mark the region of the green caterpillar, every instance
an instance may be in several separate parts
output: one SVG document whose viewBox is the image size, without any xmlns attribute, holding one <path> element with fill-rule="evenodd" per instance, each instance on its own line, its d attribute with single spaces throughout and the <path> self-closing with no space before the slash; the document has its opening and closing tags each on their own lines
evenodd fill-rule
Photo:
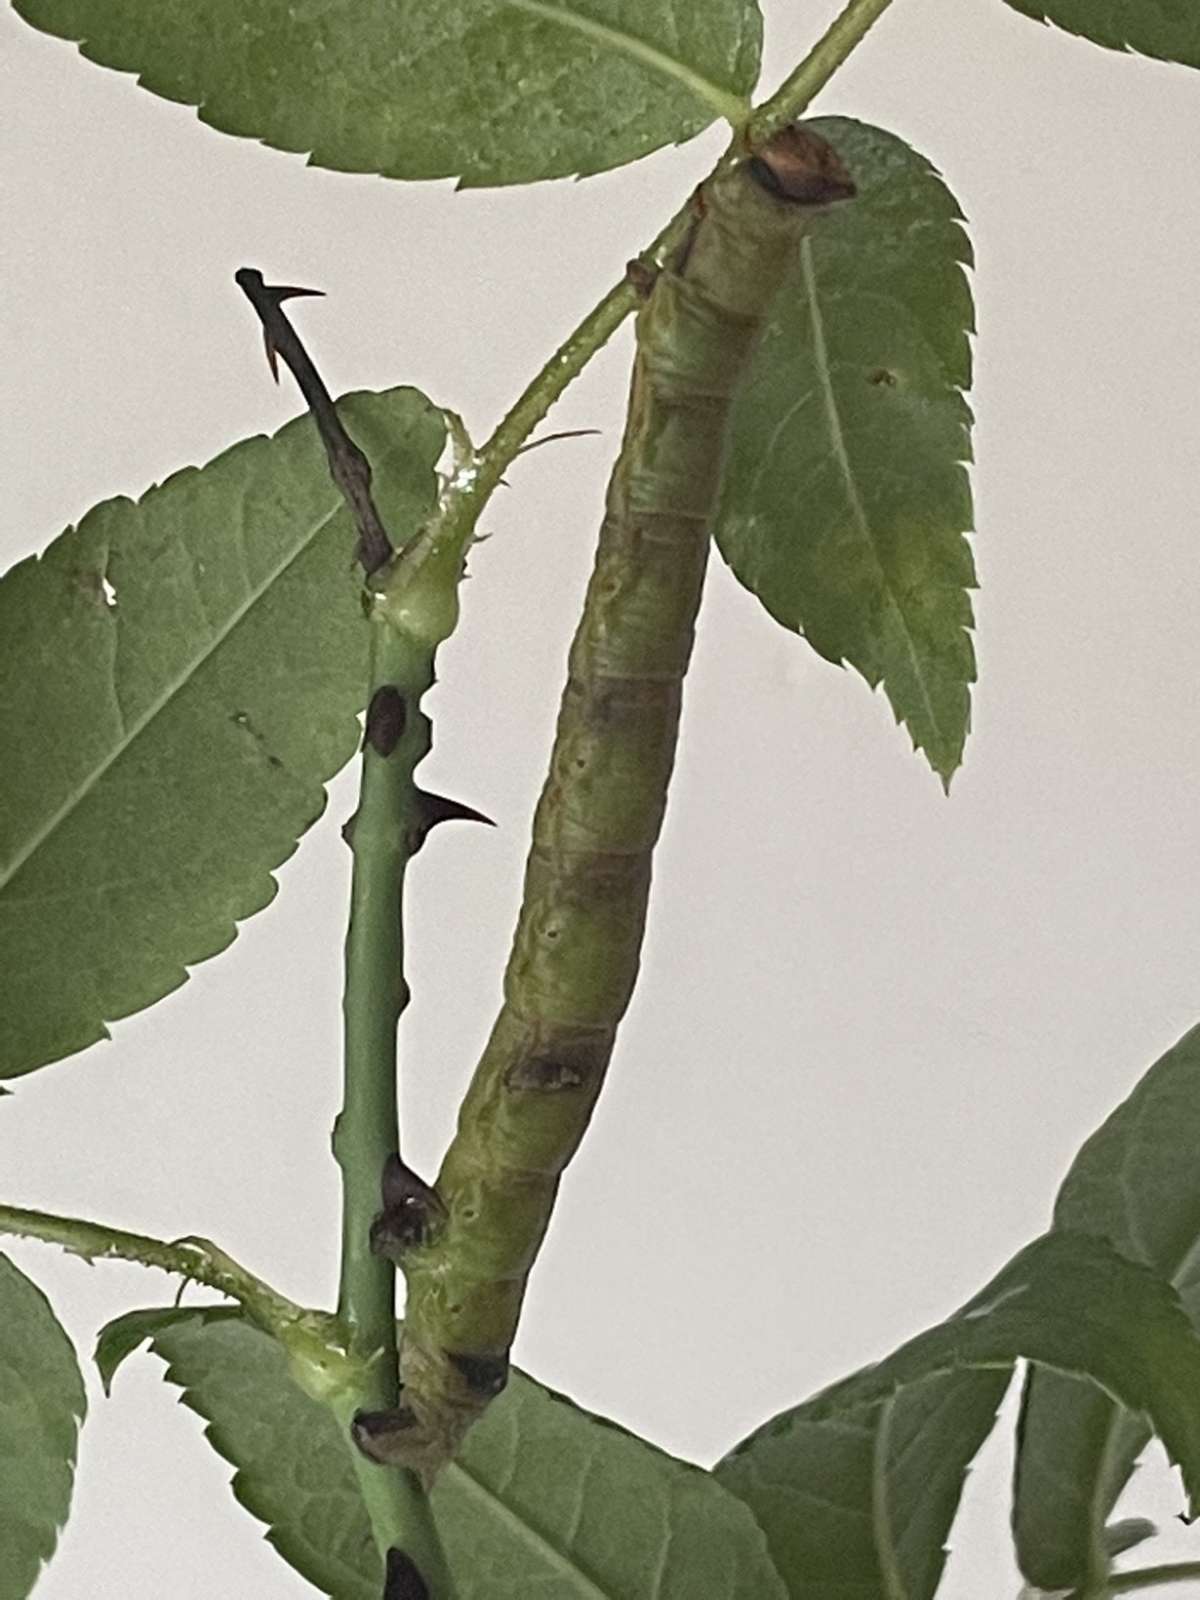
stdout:
<svg viewBox="0 0 1200 1600">
<path fill-rule="evenodd" d="M 696 193 L 693 224 L 684 244 L 653 281 L 637 322 L 637 350 L 623 447 L 611 478 L 594 570 L 573 646 L 548 777 L 535 816 L 521 912 L 505 979 L 505 1002 L 461 1109 L 458 1129 L 436 1182 L 436 1218 L 424 1238 L 397 1220 L 392 1249 L 407 1275 L 408 1293 L 401 1361 L 402 1410 L 361 1419 L 360 1444 L 378 1459 L 403 1462 L 430 1477 L 454 1454 L 465 1430 L 503 1385 L 527 1278 L 547 1225 L 561 1173 L 577 1147 L 594 1107 L 637 973 L 651 872 L 675 755 L 683 679 L 691 654 L 731 399 L 802 235 L 828 204 L 851 197 L 855 188 L 833 149 L 815 133 L 794 124 L 754 155 L 717 174 Z M 387 1209 L 376 1236 L 388 1248 Z"/>
</svg>

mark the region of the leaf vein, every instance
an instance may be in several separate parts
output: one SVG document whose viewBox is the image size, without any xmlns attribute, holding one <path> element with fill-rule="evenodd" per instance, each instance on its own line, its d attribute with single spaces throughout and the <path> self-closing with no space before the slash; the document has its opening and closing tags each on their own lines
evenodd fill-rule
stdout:
<svg viewBox="0 0 1200 1600">
<path fill-rule="evenodd" d="M 203 649 L 189 658 L 185 668 L 168 681 L 158 695 L 132 724 L 123 725 L 122 735 L 105 758 L 14 855 L 7 868 L 0 872 L 0 891 L 5 888 L 51 836 L 74 812 L 126 752 L 134 741 L 169 705 L 272 587 L 307 550 L 342 508 L 339 500 L 328 512 L 314 523 L 303 539 L 266 573 L 262 581 L 230 615 L 224 627 L 213 634 Z"/>
<path fill-rule="evenodd" d="M 880 550 L 860 495 L 851 463 L 836 396 L 834 392 L 824 325 L 819 303 L 817 282 L 810 241 L 805 239 L 800 247 L 805 286 L 812 321 L 814 356 L 834 456 L 842 478 L 850 509 L 861 536 L 872 554 L 880 574 L 883 590 L 900 623 L 900 633 L 915 683 L 931 726 L 940 739 L 948 738 L 934 709 L 903 609 Z"/>
<path fill-rule="evenodd" d="M 657 72 L 680 83 L 709 108 L 736 127 L 743 123 L 748 109 L 748 101 L 726 90 L 686 64 L 624 29 L 620 29 L 568 10 L 556 0 L 508 0 L 512 7 L 609 46 Z"/>
</svg>

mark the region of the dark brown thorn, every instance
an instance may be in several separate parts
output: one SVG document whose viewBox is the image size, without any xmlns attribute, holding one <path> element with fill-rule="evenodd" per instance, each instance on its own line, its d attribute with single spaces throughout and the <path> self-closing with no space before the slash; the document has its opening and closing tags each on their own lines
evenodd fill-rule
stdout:
<svg viewBox="0 0 1200 1600">
<path fill-rule="evenodd" d="M 323 297 L 325 292 L 317 289 L 311 289 L 294 286 L 276 286 L 263 284 L 263 290 L 278 304 L 289 297 L 312 296 Z M 267 327 L 264 325 L 263 334 L 265 351 L 270 372 L 276 384 L 280 382 L 277 361 L 277 351 Z"/>
<path fill-rule="evenodd" d="M 453 820 L 475 821 L 490 826 L 497 825 L 490 817 L 474 808 L 447 797 L 418 789 L 416 795 L 418 806 L 418 820 L 410 832 L 409 845 L 411 854 L 415 854 L 420 849 L 432 828 L 442 822 Z"/>
<path fill-rule="evenodd" d="M 264 325 L 263 332 L 263 339 L 265 352 L 269 370 L 275 383 L 280 384 L 277 360 L 277 353 L 269 332 Z"/>
<path fill-rule="evenodd" d="M 322 291 L 267 285 L 258 269 L 242 268 L 235 273 L 235 281 L 249 299 L 263 327 L 269 367 L 277 375 L 277 358 L 281 358 L 291 371 L 314 418 L 328 458 L 331 474 L 350 510 L 358 533 L 357 557 L 368 577 L 385 565 L 394 549 L 371 495 L 371 469 L 368 460 L 343 427 L 332 398 L 281 306 L 282 300 L 299 295 L 320 295 Z"/>
<path fill-rule="evenodd" d="M 449 797 L 418 790 L 417 793 L 427 820 L 427 829 L 443 821 L 456 820 L 465 820 L 474 821 L 490 826 L 496 826 L 494 820 L 476 809 Z"/>
<path fill-rule="evenodd" d="M 295 297 L 324 297 L 325 291 L 317 289 L 295 286 L 264 285 L 264 290 L 278 302 Z"/>
</svg>

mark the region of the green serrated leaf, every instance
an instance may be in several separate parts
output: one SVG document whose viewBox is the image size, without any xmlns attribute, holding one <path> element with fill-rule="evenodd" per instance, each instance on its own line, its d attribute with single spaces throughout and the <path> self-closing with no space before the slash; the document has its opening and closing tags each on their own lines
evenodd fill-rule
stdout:
<svg viewBox="0 0 1200 1600">
<path fill-rule="evenodd" d="M 1193 0 L 1006 0 L 1013 9 L 1034 20 L 1049 24 L 1108 48 L 1126 51 L 1200 68 L 1200 14 Z"/>
<path fill-rule="evenodd" d="M 1151 1067 L 1131 1094 L 1083 1145 L 1059 1191 L 1054 1214 L 1054 1228 L 1101 1236 L 1127 1257 L 1152 1267 L 1175 1284 L 1186 1312 L 1200 1322 L 1200 1173 L 1194 1156 L 1200 1140 L 1200 1026 L 1187 1033 Z M 1028 1581 L 1044 1589 L 1071 1588 L 1099 1580 L 1108 1570 L 1105 1523 L 1151 1434 L 1145 1422 L 1086 1385 L 1057 1373 L 1037 1370 L 1027 1377 L 1019 1425 L 1013 1515 L 1018 1561 Z"/>
<path fill-rule="evenodd" d="M 105 1394 L 110 1395 L 117 1370 L 131 1354 L 161 1331 L 199 1316 L 207 1321 L 219 1316 L 239 1315 L 238 1308 L 217 1307 L 199 1311 L 194 1307 L 175 1306 L 168 1308 L 137 1309 L 111 1320 L 101 1329 L 93 1355 Z"/>
<path fill-rule="evenodd" d="M 215 955 L 234 939 L 237 922 L 268 904 L 276 889 L 272 875 L 324 807 L 323 785 L 354 752 L 364 687 L 366 642 L 353 555 L 355 536 L 311 421 L 304 416 L 269 438 L 245 440 L 202 468 L 179 472 L 135 503 L 121 497 L 96 507 L 41 555 L 21 562 L 0 581 L 0 769 L 0 1077 L 15 1077 L 107 1037 L 106 1023 L 149 1005 L 186 980 L 185 967 Z M 381 513 L 399 541 L 432 507 L 442 415 L 413 389 L 347 398 L 343 415 L 373 464 Z"/>
<path fill-rule="evenodd" d="M 858 198 L 828 215 L 802 245 L 795 272 L 776 300 L 767 330 L 733 408 L 731 438 L 715 532 L 718 546 L 739 579 L 781 624 L 802 633 L 822 657 L 854 666 L 873 688 L 882 682 L 896 715 L 945 783 L 959 764 L 969 724 L 969 686 L 975 679 L 969 591 L 976 582 L 966 531 L 973 523 L 966 463 L 970 458 L 970 413 L 963 394 L 970 384 L 973 308 L 963 266 L 972 260 L 957 205 L 931 165 L 893 135 L 848 119 L 823 117 L 811 124 L 836 147 L 858 184 Z"/>
<path fill-rule="evenodd" d="M 941 1374 L 904 1389 L 885 1402 L 842 1410 L 811 1420 L 804 1405 L 786 1414 L 786 1424 L 731 1454 L 714 1468 L 717 1479 L 747 1502 L 767 1534 L 771 1554 L 791 1593 L 809 1600 L 842 1600 L 852 1590 L 857 1600 L 933 1600 L 945 1563 L 945 1542 L 958 1507 L 968 1466 L 990 1433 L 1010 1376 L 1006 1371 Z"/>
<path fill-rule="evenodd" d="M 467 1436 L 465 1447 L 433 1497 L 462 1600 L 526 1600 L 532 1593 L 554 1600 L 782 1600 L 788 1593 L 768 1555 L 764 1535 L 746 1506 L 702 1470 L 671 1457 L 605 1419 L 593 1416 L 527 1378 L 518 1376 Z"/>
<path fill-rule="evenodd" d="M 447 1547 L 460 1600 L 674 1600 L 785 1600 L 786 1592 L 767 1555 L 763 1536 L 747 1507 L 701 1470 L 673 1459 L 614 1425 L 585 1413 L 518 1372 L 471 1434 L 458 1461 L 445 1470 L 434 1492 L 434 1512 Z M 186 1403 L 209 1422 L 207 1435 L 218 1452 L 236 1468 L 233 1490 L 243 1505 L 269 1526 L 268 1538 L 292 1566 L 334 1600 L 377 1600 L 382 1576 L 348 1451 L 332 1414 L 304 1394 L 288 1377 L 285 1355 L 275 1341 L 224 1308 L 179 1319 L 174 1313 L 135 1313 Z"/>
<path fill-rule="evenodd" d="M 212 0 L 204 6 L 159 6 L 148 28 L 143 0 L 14 0 L 19 14 L 41 30 L 78 42 L 84 55 L 101 65 L 138 73 L 138 83 L 157 95 L 198 107 L 202 120 L 225 132 L 258 139 L 278 149 L 304 153 L 319 167 L 412 179 L 458 176 L 464 185 L 499 185 L 605 171 L 697 134 L 718 116 L 742 116 L 760 69 L 761 21 L 757 0 L 438 0 L 323 0 L 298 4 L 277 0 Z"/>
<path fill-rule="evenodd" d="M 907 1342 L 892 1355 L 766 1423 L 733 1451 L 718 1468 L 722 1480 L 748 1497 L 764 1527 L 776 1564 L 794 1594 L 834 1597 L 828 1559 L 820 1566 L 820 1536 L 793 1527 L 798 1507 L 812 1520 L 814 1503 L 827 1502 L 827 1539 L 837 1543 L 849 1522 L 860 1537 L 854 1548 L 864 1598 L 894 1600 L 926 1595 L 939 1569 L 941 1544 L 956 1495 L 959 1465 L 951 1460 L 940 1493 L 933 1494 L 921 1517 L 901 1524 L 889 1513 L 880 1536 L 878 1494 L 892 1486 L 881 1474 L 887 1457 L 876 1453 L 876 1472 L 868 1479 L 831 1458 L 832 1466 L 811 1458 L 812 1424 L 843 1422 L 856 1408 L 907 1400 L 910 1387 L 942 1375 L 973 1373 L 996 1388 L 965 1403 L 968 1389 L 954 1397 L 964 1419 L 959 1461 L 963 1467 L 986 1432 L 983 1424 L 1017 1358 L 1023 1357 L 1088 1379 L 1132 1409 L 1145 1413 L 1182 1473 L 1193 1508 L 1200 1497 L 1200 1342 L 1173 1288 L 1163 1278 L 1123 1256 L 1102 1239 L 1064 1231 L 1047 1234 L 1023 1249 L 979 1294 L 945 1322 Z M 917 1458 L 907 1461 L 905 1473 L 937 1473 L 947 1434 L 958 1432 L 951 1417 L 932 1430 L 911 1429 Z M 860 1538 L 869 1518 L 876 1549 Z M 843 1516 L 841 1498 L 852 1495 L 850 1518 Z M 856 1462 L 863 1458 L 860 1426 Z"/>
<path fill-rule="evenodd" d="M 86 1413 L 85 1392 L 74 1349 L 42 1292 L 5 1257 L 0 1256 L 0 1600 L 23 1600 L 31 1593 L 44 1563 L 51 1557 L 70 1508 L 79 1427 Z"/>
</svg>

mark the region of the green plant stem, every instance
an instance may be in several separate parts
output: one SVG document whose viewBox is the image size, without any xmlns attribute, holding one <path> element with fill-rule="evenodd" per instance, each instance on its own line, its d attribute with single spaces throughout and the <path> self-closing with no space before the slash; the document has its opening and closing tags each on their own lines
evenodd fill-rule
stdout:
<svg viewBox="0 0 1200 1600">
<path fill-rule="evenodd" d="M 1200 1579 L 1200 1561 L 1165 1565 L 1109 1575 L 1099 1590 L 1075 1591 L 1067 1600 L 1108 1600 L 1112 1597 L 1145 1589 Z"/>
<path fill-rule="evenodd" d="M 893 0 L 850 0 L 844 9 L 775 93 L 754 111 L 747 125 L 746 138 L 750 147 L 754 149 L 802 114 L 890 5 Z"/>
<path fill-rule="evenodd" d="M 350 1444 L 354 1470 L 375 1542 L 385 1566 L 389 1549 L 402 1549 L 414 1562 L 426 1584 L 430 1600 L 452 1600 L 454 1591 L 445 1555 L 424 1487 L 416 1475 L 403 1469 L 384 1467 L 367 1458 L 356 1445 Z M 343 1403 L 334 1409 L 348 1441 L 357 1405 Z"/>
<path fill-rule="evenodd" d="M 388 1263 L 370 1251 L 370 1225 L 381 1207 L 380 1182 L 387 1157 L 398 1149 L 397 1024 L 410 996 L 404 977 L 401 899 L 409 851 L 408 836 L 415 823 L 413 769 L 430 747 L 428 720 L 415 708 L 433 677 L 432 654 L 379 621 L 372 624 L 371 693 L 388 684 L 401 692 L 406 727 L 397 747 L 386 756 L 364 743 L 359 806 L 348 831 L 353 860 L 350 915 L 345 954 L 344 1021 L 344 1097 L 332 1144 L 343 1178 L 342 1250 L 338 1310 L 370 1352 L 394 1346 L 394 1276 Z"/>
<path fill-rule="evenodd" d="M 126 1260 L 208 1286 L 237 1300 L 259 1327 L 286 1341 L 289 1329 L 310 1319 L 313 1314 L 277 1292 L 208 1240 L 193 1237 L 167 1242 L 90 1221 L 8 1206 L 0 1206 L 0 1234 L 32 1239 L 55 1245 L 92 1263 L 98 1260 Z"/>
<path fill-rule="evenodd" d="M 363 1361 L 360 1379 L 335 1409 L 349 1439 L 354 1413 L 394 1410 L 398 1402 L 398 1368 L 395 1317 L 395 1275 L 391 1262 L 371 1250 L 371 1224 L 381 1208 L 381 1179 L 387 1159 L 399 1150 L 396 1026 L 410 996 L 403 972 L 402 896 L 407 862 L 421 841 L 426 820 L 412 774 L 430 747 L 430 728 L 419 702 L 434 680 L 434 644 L 392 624 L 379 608 L 371 619 L 370 688 L 359 805 L 348 831 L 353 860 L 350 918 L 346 944 L 344 1004 L 344 1098 L 332 1145 L 342 1174 L 343 1218 L 338 1313 L 350 1329 L 351 1351 Z M 452 1593 L 447 1565 L 424 1488 L 413 1472 L 379 1467 L 352 1445 L 355 1469 L 381 1558 L 398 1547 L 417 1564 L 432 1600 L 449 1600 Z"/>
</svg>

